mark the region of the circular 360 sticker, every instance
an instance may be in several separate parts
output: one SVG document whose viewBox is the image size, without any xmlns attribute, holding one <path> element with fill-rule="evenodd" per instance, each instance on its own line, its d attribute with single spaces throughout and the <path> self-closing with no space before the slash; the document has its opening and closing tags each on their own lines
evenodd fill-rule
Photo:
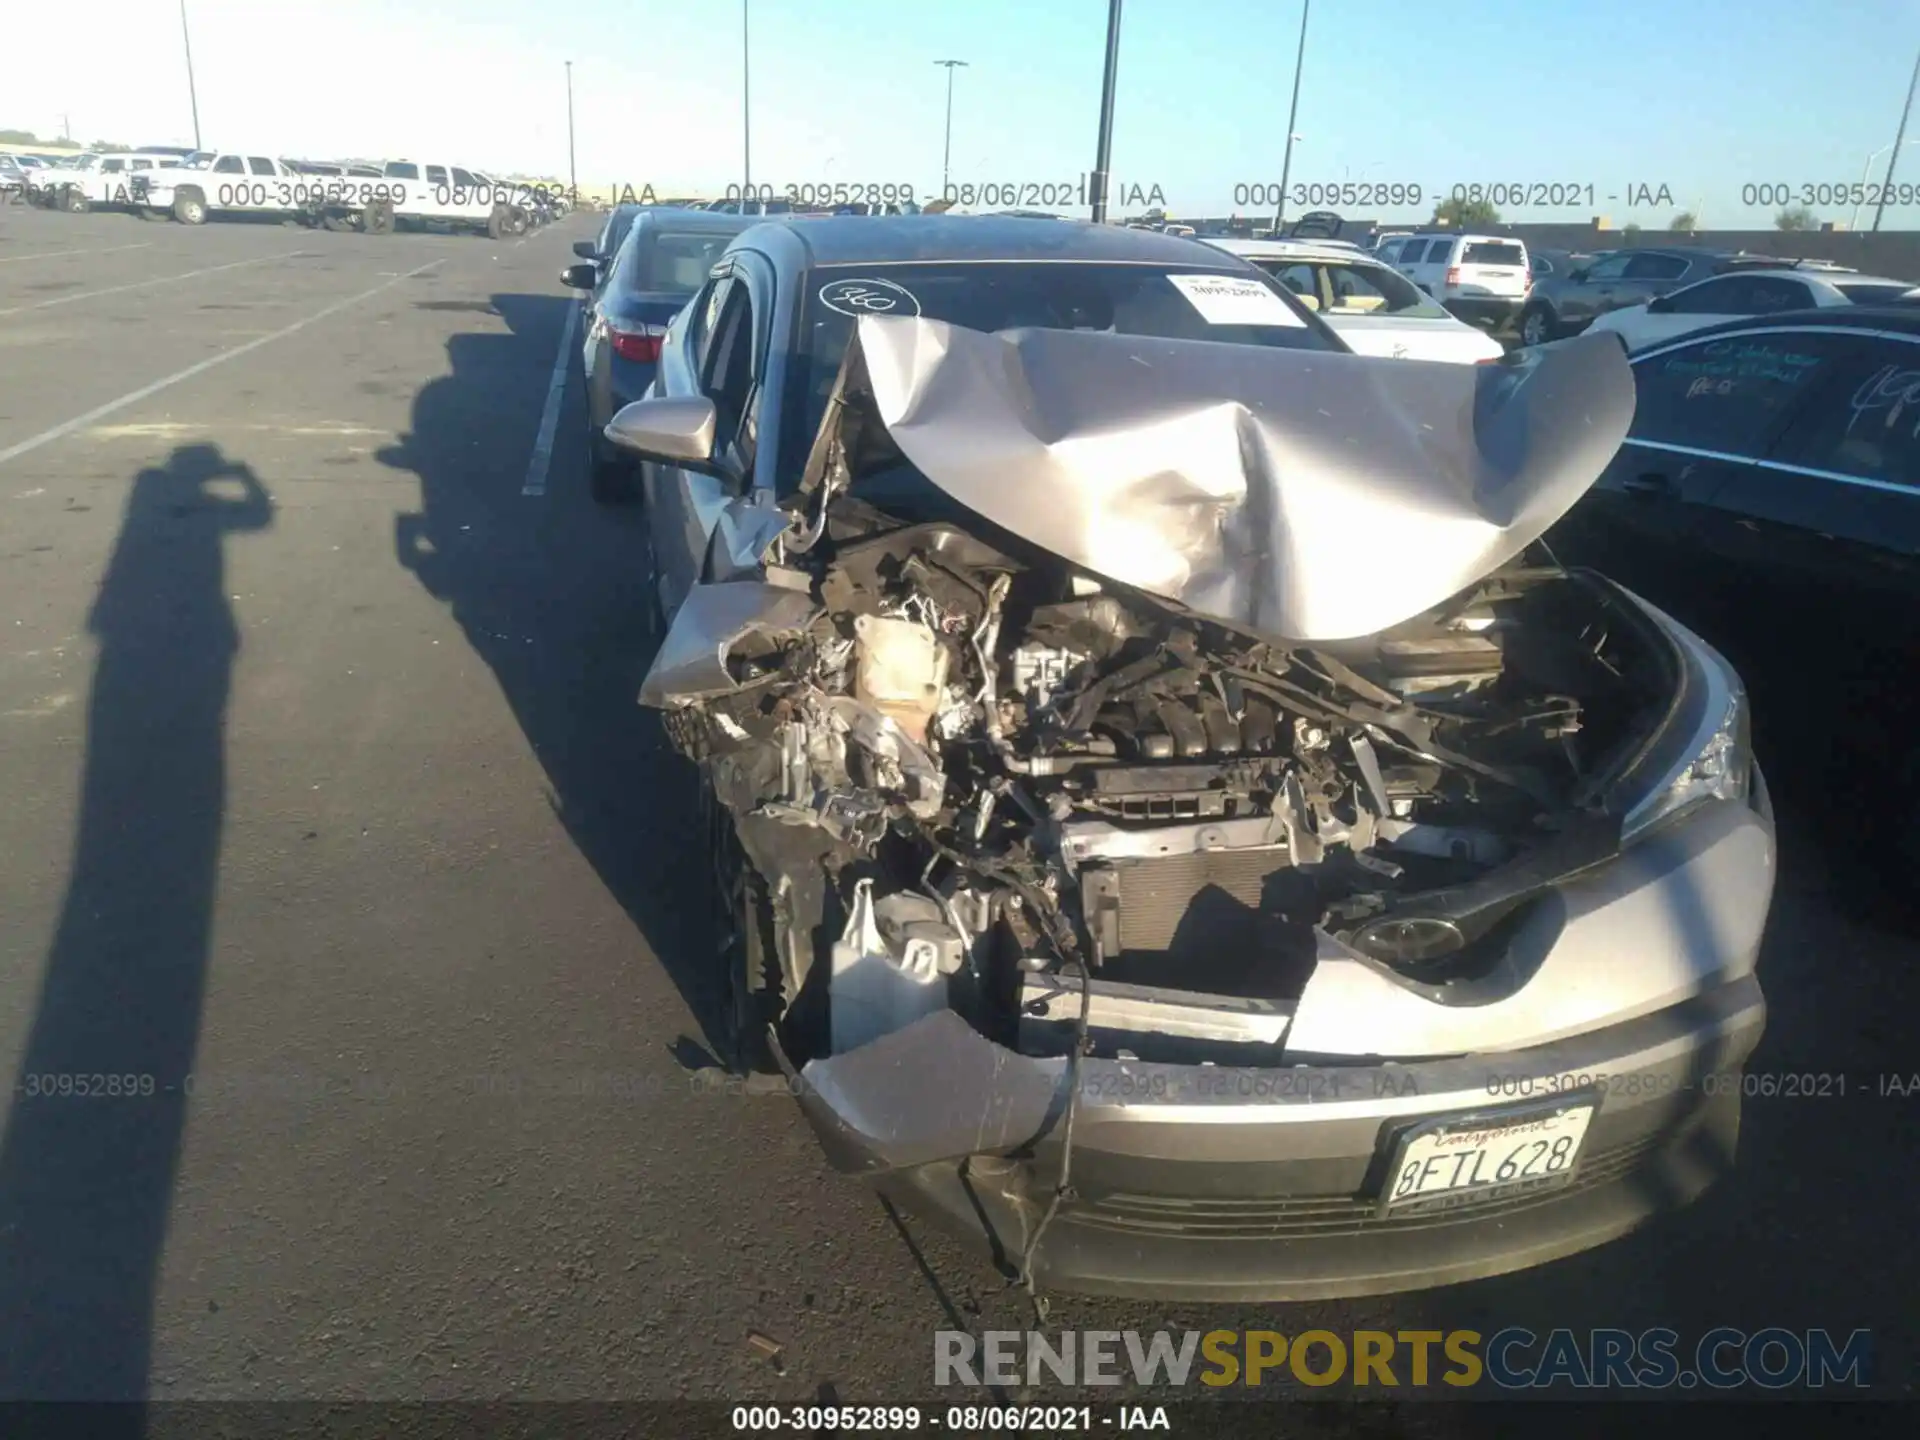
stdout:
<svg viewBox="0 0 1920 1440">
<path fill-rule="evenodd" d="M 856 317 L 863 315 L 889 315 L 918 316 L 922 313 L 917 297 L 901 286 L 885 279 L 837 279 L 823 286 L 819 292 L 820 302 L 834 311 Z"/>
</svg>

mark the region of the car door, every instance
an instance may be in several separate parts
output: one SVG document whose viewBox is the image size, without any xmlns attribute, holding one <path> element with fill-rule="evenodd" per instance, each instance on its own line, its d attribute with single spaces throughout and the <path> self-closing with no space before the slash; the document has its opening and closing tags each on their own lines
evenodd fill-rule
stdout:
<svg viewBox="0 0 1920 1440">
<path fill-rule="evenodd" d="M 1841 356 L 1828 382 L 1780 436 L 1763 466 L 1770 492 L 1762 498 L 1739 497 L 1745 508 L 1786 510 L 1792 493 L 1801 529 L 1777 542 L 1794 574 L 1806 577 L 1808 590 L 1832 601 L 1844 621 L 1830 632 L 1856 655 L 1885 658 L 1891 688 L 1914 690 L 1913 664 L 1920 651 L 1920 337 L 1905 332 L 1832 331 Z"/>
<path fill-rule="evenodd" d="M 1628 263 L 1633 257 L 1627 254 L 1618 254 L 1598 261 L 1574 279 L 1570 277 L 1564 286 L 1558 287 L 1553 297 L 1554 306 L 1562 323 L 1580 325 L 1590 322 L 1601 310 L 1615 308 L 1609 299 L 1622 284 Z"/>
<path fill-rule="evenodd" d="M 1839 349 L 1827 336 L 1759 330 L 1659 346 L 1635 358 L 1636 409 L 1631 434 L 1601 478 L 1558 529 L 1564 558 L 1604 570 L 1713 639 L 1727 631 L 1748 585 L 1771 565 L 1749 522 L 1791 526 L 1796 513 L 1786 499 L 1752 483 L 1762 460 L 1810 392 L 1827 381 Z"/>
<path fill-rule="evenodd" d="M 772 301 L 772 271 L 763 258 L 752 252 L 735 252 L 721 263 L 729 269 L 705 296 L 695 298 L 699 308 L 691 358 L 697 391 L 713 401 L 716 412 L 714 454 L 743 479 L 738 483 L 673 467 L 653 466 L 645 480 L 662 615 L 670 619 L 704 570 L 708 541 L 724 507 L 751 485 L 757 451 L 759 386 Z"/>
</svg>

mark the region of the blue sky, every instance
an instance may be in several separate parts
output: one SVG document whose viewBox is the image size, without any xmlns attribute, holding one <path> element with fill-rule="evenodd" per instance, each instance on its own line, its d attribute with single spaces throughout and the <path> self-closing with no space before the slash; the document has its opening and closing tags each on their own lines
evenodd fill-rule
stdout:
<svg viewBox="0 0 1920 1440">
<path fill-rule="evenodd" d="M 1592 184 L 1596 200 L 1554 210 L 1504 207 L 1504 219 L 1581 220 L 1596 212 L 1657 227 L 1685 208 L 1717 226 L 1769 223 L 1776 207 L 1743 205 L 1743 184 L 1858 183 L 1869 152 L 1892 141 L 1920 38 L 1920 0 L 1855 0 L 1824 6 L 1792 0 L 1541 0 L 1317 0 L 1309 29 L 1292 180 L 1414 184 L 1433 189 L 1466 182 Z M 579 180 L 710 192 L 740 177 L 740 0 L 569 0 L 188 0 L 203 133 L 208 143 L 302 155 L 437 155 L 479 168 L 564 175 L 567 158 L 565 60 L 573 59 Z M 1077 182 L 1094 157 L 1107 5 L 1095 0 L 751 0 L 754 180 L 777 184 L 842 181 L 939 186 L 947 56 L 970 62 L 955 79 L 953 178 L 978 182 Z M 1122 35 L 1114 142 L 1115 181 L 1162 188 L 1173 209 L 1231 212 L 1236 185 L 1278 180 L 1300 13 L 1297 0 L 1129 0 Z M 172 0 L 74 0 L 60 9 L 60 43 L 7 70 L 0 125 L 55 131 L 66 112 L 83 138 L 191 142 L 177 10 Z M 1630 209 L 1629 186 L 1668 187 L 1673 203 Z M 1887 212 L 1887 225 L 1920 229 L 1920 205 Z M 1904 177 L 1920 183 L 1920 143 L 1905 147 Z M 1848 205 L 1815 205 L 1821 219 L 1847 219 Z"/>
</svg>

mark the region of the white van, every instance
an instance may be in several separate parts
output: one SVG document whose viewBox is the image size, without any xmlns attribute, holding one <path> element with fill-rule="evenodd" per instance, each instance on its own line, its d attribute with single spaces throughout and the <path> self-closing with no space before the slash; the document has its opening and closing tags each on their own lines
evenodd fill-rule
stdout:
<svg viewBox="0 0 1920 1440">
<path fill-rule="evenodd" d="M 1458 317 L 1496 329 L 1510 321 L 1523 306 L 1531 284 L 1530 264 L 1524 242 L 1514 237 L 1450 233 L 1422 233 L 1398 241 L 1389 262 Z"/>
</svg>

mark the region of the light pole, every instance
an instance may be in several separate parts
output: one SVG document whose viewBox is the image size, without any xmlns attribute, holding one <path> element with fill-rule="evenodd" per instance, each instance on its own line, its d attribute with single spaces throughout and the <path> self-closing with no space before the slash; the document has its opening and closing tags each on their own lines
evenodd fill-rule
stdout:
<svg viewBox="0 0 1920 1440">
<path fill-rule="evenodd" d="M 1914 69 L 1899 126 L 1889 159 L 1887 170 L 1872 228 L 1875 233 L 1879 231 L 1888 191 L 1891 187 L 1898 158 L 1913 105 L 1916 88 L 1920 88 L 1920 54 L 1917 54 Z"/>
<path fill-rule="evenodd" d="M 570 184 L 569 193 L 572 201 L 578 204 L 577 173 L 575 163 L 575 138 L 573 96 L 571 81 L 572 61 L 565 61 L 567 86 L 569 145 L 569 176 Z"/>
<path fill-rule="evenodd" d="M 1296 65 L 1287 130 L 1287 137 L 1283 160 L 1280 194 L 1277 202 L 1273 230 L 1276 236 L 1281 232 L 1289 180 L 1292 148 L 1298 137 L 1295 131 L 1310 4 L 1310 0 L 1303 0 L 1302 16 L 1296 58 Z"/>
<path fill-rule="evenodd" d="M 1122 11 L 1122 0 L 1110 0 L 1106 51 L 1095 167 L 1091 177 L 1090 197 L 1092 223 L 1104 223 L 1107 217 L 1113 108 L 1117 75 L 1118 45 Z"/>
<path fill-rule="evenodd" d="M 185 0 L 180 0 L 180 12 L 187 70 L 189 82 L 189 90 L 194 130 L 196 151 L 202 148 L 197 109 L 197 98 L 191 56 L 190 35 L 188 29 Z"/>
<path fill-rule="evenodd" d="M 1871 152 L 1863 166 L 1862 182 L 1861 183 L 1863 192 L 1870 178 L 1870 174 L 1875 160 L 1881 155 L 1895 148 L 1891 143 L 1880 147 Z M 1857 220 L 1860 204 L 1856 203 L 1850 212 L 1848 227 L 1849 231 L 1857 230 Z M 1902 141 L 1901 144 L 1920 144 L 1920 139 Z"/>
<path fill-rule="evenodd" d="M 743 73 L 742 113 L 743 119 L 743 176 L 740 214 L 749 214 L 747 206 L 751 197 L 750 93 L 749 21 L 749 0 L 742 0 L 742 51 Z"/>
<path fill-rule="evenodd" d="M 953 86 L 955 68 L 967 68 L 968 62 L 955 59 L 946 59 L 932 62 L 947 69 L 947 87 L 945 141 L 943 149 L 942 194 L 944 199 L 949 184 L 951 143 Z"/>
</svg>

